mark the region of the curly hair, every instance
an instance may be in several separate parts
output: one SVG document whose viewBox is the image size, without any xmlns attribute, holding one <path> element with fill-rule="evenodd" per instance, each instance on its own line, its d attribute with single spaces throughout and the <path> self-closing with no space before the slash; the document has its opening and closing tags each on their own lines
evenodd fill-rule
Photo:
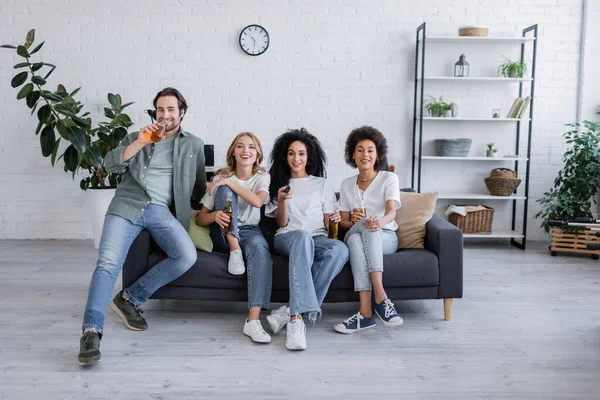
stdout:
<svg viewBox="0 0 600 400">
<path fill-rule="evenodd" d="M 309 133 L 303 128 L 288 131 L 277 138 L 274 144 L 269 158 L 270 162 L 270 167 L 269 172 L 271 179 L 269 191 L 272 200 L 277 199 L 278 189 L 288 184 L 291 176 L 291 171 L 287 161 L 287 155 L 289 147 L 293 142 L 298 141 L 302 142 L 306 146 L 307 152 L 307 160 L 306 171 L 309 175 L 326 178 L 326 172 L 325 167 L 327 160 L 326 155 L 319 140 L 313 135 Z"/>
<path fill-rule="evenodd" d="M 352 157 L 358 143 L 364 140 L 370 140 L 375 144 L 377 153 L 377 160 L 373 168 L 377 171 L 387 168 L 387 152 L 388 148 L 387 141 L 383 134 L 378 130 L 370 126 L 364 126 L 353 130 L 352 131 L 347 138 L 345 146 L 345 160 L 347 164 L 357 169 L 357 165 Z"/>
<path fill-rule="evenodd" d="M 257 154 L 257 157 L 252 169 L 252 174 L 261 173 L 264 171 L 260 164 L 262 163 L 263 159 L 263 152 L 262 147 L 260 141 L 257 136 L 250 132 L 242 132 L 235 137 L 231 143 L 226 154 L 227 163 L 227 167 L 222 168 L 217 171 L 216 174 L 222 177 L 230 177 L 235 174 L 237 165 L 234 153 L 236 144 L 241 137 L 246 136 L 250 137 L 253 140 Z"/>
</svg>

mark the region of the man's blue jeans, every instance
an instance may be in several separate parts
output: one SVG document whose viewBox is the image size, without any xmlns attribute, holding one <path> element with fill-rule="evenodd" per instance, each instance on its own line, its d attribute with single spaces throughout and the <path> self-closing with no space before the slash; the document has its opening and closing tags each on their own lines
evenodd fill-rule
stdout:
<svg viewBox="0 0 600 400">
<path fill-rule="evenodd" d="M 214 208 L 216 210 L 223 209 L 227 198 L 228 194 L 232 200 L 233 216 L 231 233 L 238 238 L 240 247 L 245 258 L 245 262 L 247 273 L 248 297 L 248 307 L 260 307 L 268 310 L 270 301 L 272 286 L 272 269 L 273 264 L 267 241 L 263 236 L 261 231 L 258 225 L 248 225 L 238 226 L 238 208 L 237 195 L 227 186 L 223 185 L 218 188 L 215 195 Z M 211 238 L 216 252 L 229 253 L 229 245 L 225 239 L 220 227 L 216 222 L 210 225 Z"/>
<path fill-rule="evenodd" d="M 325 236 L 312 236 L 307 231 L 298 230 L 275 235 L 274 243 L 275 252 L 289 257 L 289 275 L 290 311 L 291 315 L 309 312 L 309 321 L 315 321 L 320 313 L 322 303 L 332 281 L 348 260 L 348 249 L 344 243 L 338 240 L 329 239 Z"/>
<path fill-rule="evenodd" d="M 137 306 L 141 305 L 158 289 L 185 273 L 195 262 L 197 258 L 196 249 L 188 234 L 183 227 L 171 213 L 167 207 L 153 204 L 149 204 L 145 211 L 136 224 L 119 216 L 110 214 L 105 217 L 99 249 L 99 257 L 91 280 L 82 328 L 93 328 L 102 333 L 106 313 L 117 277 L 122 267 L 129 249 L 135 239 L 144 228 L 148 230 L 156 242 L 168 257 L 149 270 L 132 285 L 125 289 L 126 295 L 130 302 Z"/>
</svg>

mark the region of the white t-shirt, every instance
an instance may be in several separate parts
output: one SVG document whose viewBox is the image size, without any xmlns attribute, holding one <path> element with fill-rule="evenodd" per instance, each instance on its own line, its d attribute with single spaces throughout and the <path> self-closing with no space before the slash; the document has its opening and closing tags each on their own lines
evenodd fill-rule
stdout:
<svg viewBox="0 0 600 400">
<path fill-rule="evenodd" d="M 264 203 L 267 204 L 269 200 L 269 195 L 270 175 L 267 173 L 259 173 L 255 174 L 247 180 L 241 180 L 234 175 L 228 178 L 257 194 L 262 191 L 266 192 L 267 196 Z M 237 198 L 238 202 L 238 226 L 251 225 L 258 225 L 260 218 L 260 208 L 254 207 L 250 205 L 242 198 L 238 194 Z M 207 208 L 212 211 L 214 206 L 214 197 L 207 192 L 202 198 L 201 203 Z M 218 175 L 213 178 L 213 180 L 218 180 L 222 178 Z"/>
<path fill-rule="evenodd" d="M 324 225 L 324 214 L 328 214 L 334 211 L 336 198 L 335 193 L 325 178 L 313 176 L 305 178 L 298 178 L 290 179 L 289 184 L 293 191 L 292 198 L 285 201 L 287 214 L 289 222 L 287 226 L 277 230 L 276 235 L 296 230 L 303 230 L 308 232 L 313 236 L 327 235 L 327 231 Z M 277 207 L 277 201 L 275 200 L 268 203 L 265 209 L 265 215 L 274 218 Z"/>
<path fill-rule="evenodd" d="M 344 180 L 341 185 L 338 206 L 339 210 L 351 213 L 353 208 L 360 208 L 364 203 L 367 213 L 367 217 L 375 216 L 380 217 L 385 215 L 386 200 L 395 200 L 396 209 L 401 208 L 399 185 L 399 179 L 395 173 L 384 171 L 379 171 L 377 175 L 364 192 L 358 188 L 357 181 L 358 175 L 353 176 Z M 381 228 L 396 231 L 398 226 L 395 220 Z"/>
</svg>

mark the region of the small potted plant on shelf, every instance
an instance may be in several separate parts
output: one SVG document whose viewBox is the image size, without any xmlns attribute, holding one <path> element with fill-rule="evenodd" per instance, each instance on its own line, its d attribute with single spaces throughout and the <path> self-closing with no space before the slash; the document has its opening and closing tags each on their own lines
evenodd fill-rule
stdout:
<svg viewBox="0 0 600 400">
<path fill-rule="evenodd" d="M 514 61 L 507 57 L 504 57 L 504 62 L 498 66 L 498 75 L 509 78 L 522 78 L 527 71 L 527 64 L 525 60 Z"/>
<path fill-rule="evenodd" d="M 426 103 L 425 108 L 431 115 L 433 117 L 442 117 L 445 110 L 451 110 L 451 105 L 445 101 L 441 95 L 439 99 L 435 99 L 433 96 L 429 96 L 431 98 Z"/>
<path fill-rule="evenodd" d="M 596 203 L 595 195 L 600 185 L 600 123 L 596 121 L 584 121 L 580 123 L 566 125 L 572 129 L 563 134 L 569 147 L 563 156 L 563 169 L 559 171 L 553 187 L 538 200 L 542 208 L 534 217 L 542 219 L 541 227 L 548 233 L 552 229 L 552 243 L 550 247 L 553 257 L 558 251 L 591 254 L 594 259 L 598 259 L 599 252 L 595 250 L 586 250 L 585 243 L 600 240 L 595 235 L 595 231 L 585 227 L 550 227 L 549 221 L 556 220 L 572 222 L 577 218 L 592 218 L 592 202 Z"/>
<path fill-rule="evenodd" d="M 494 142 L 489 142 L 491 143 L 487 143 L 487 147 L 486 154 L 487 157 L 494 158 L 497 156 L 497 149 L 494 148 Z"/>
</svg>

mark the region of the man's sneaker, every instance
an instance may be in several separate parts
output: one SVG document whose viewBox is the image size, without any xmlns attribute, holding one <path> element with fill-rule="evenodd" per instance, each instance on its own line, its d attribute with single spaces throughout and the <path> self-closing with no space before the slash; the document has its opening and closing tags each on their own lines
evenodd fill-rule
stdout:
<svg viewBox="0 0 600 400">
<path fill-rule="evenodd" d="M 271 337 L 263 328 L 260 320 L 254 320 L 250 321 L 246 320 L 243 329 L 243 333 L 251 338 L 254 342 L 261 343 L 271 343 Z"/>
<path fill-rule="evenodd" d="M 334 326 L 334 330 L 340 333 L 351 334 L 359 331 L 368 329 L 376 327 L 376 322 L 374 316 L 368 318 L 364 316 L 359 312 L 358 313 L 345 320 L 343 323 L 338 324 Z"/>
<path fill-rule="evenodd" d="M 290 315 L 290 311 L 288 307 L 284 305 L 277 309 L 272 311 L 271 315 L 268 315 L 266 319 L 273 333 L 276 334 L 282 330 L 284 326 L 288 323 Z"/>
<path fill-rule="evenodd" d="M 230 274 L 235 275 L 240 275 L 244 274 L 245 270 L 245 266 L 243 258 L 242 249 L 238 249 L 230 252 L 228 264 L 228 270 Z"/>
<path fill-rule="evenodd" d="M 121 318 L 129 329 L 137 331 L 143 331 L 149 329 L 146 321 L 141 315 L 143 312 L 141 308 L 137 307 L 129 301 L 122 298 L 122 290 L 113 298 L 110 304 L 110 308 Z"/>
<path fill-rule="evenodd" d="M 302 319 L 295 319 L 287 323 L 287 334 L 286 341 L 285 345 L 288 350 L 303 350 L 307 348 L 306 339 L 306 327 Z"/>
<path fill-rule="evenodd" d="M 394 304 L 388 298 L 381 303 L 375 305 L 375 312 L 377 315 L 383 322 L 385 326 L 392 327 L 398 326 L 403 324 L 403 319 L 400 317 L 395 309 Z"/>
<path fill-rule="evenodd" d="M 80 341 L 80 351 L 78 357 L 79 365 L 83 366 L 87 366 L 95 364 L 102 360 L 101 356 L 100 347 L 100 336 L 98 332 L 94 331 L 88 331 L 81 336 Z"/>
</svg>

